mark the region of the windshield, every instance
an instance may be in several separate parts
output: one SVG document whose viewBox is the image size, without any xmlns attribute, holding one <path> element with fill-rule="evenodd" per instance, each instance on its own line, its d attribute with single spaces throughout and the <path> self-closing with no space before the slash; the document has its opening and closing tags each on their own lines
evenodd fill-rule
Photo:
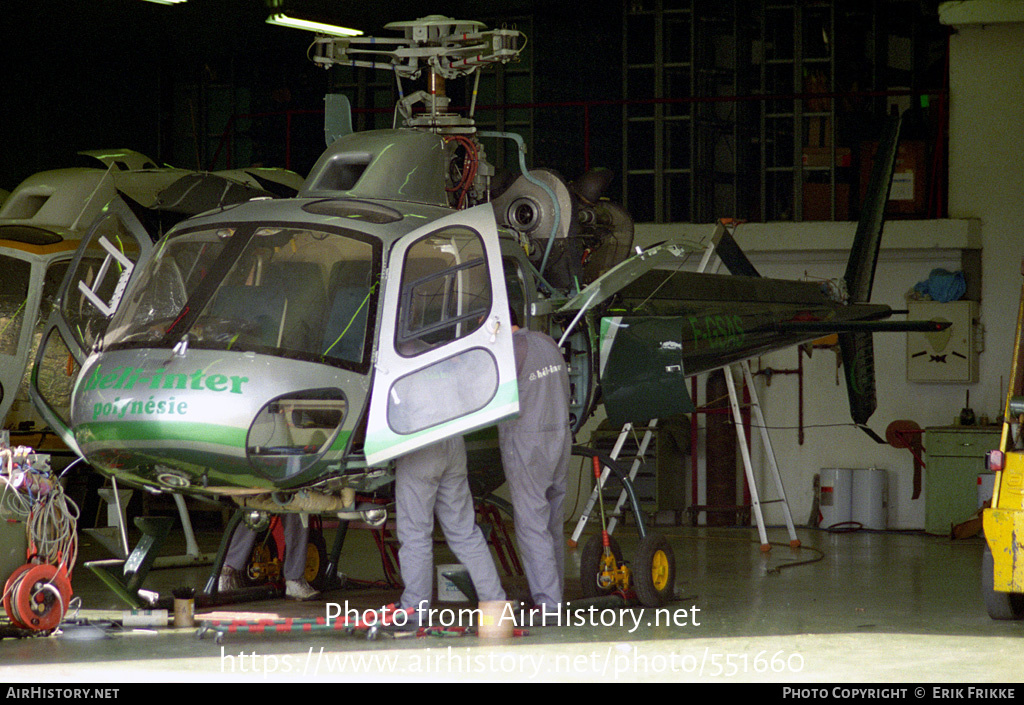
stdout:
<svg viewBox="0 0 1024 705">
<path fill-rule="evenodd" d="M 359 369 L 367 365 L 368 347 L 367 329 L 375 314 L 380 250 L 379 242 L 345 230 L 241 225 L 185 232 L 168 238 L 148 263 L 112 321 L 105 342 L 108 347 L 172 347 L 185 340 L 190 347 L 251 351 L 317 359 Z"/>
</svg>

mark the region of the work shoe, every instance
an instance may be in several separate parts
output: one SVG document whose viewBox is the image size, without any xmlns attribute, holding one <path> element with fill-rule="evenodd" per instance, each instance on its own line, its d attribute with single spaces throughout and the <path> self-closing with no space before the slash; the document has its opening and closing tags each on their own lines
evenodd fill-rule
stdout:
<svg viewBox="0 0 1024 705">
<path fill-rule="evenodd" d="M 228 565 L 224 565 L 218 579 L 218 592 L 229 592 L 241 589 L 241 581 L 238 573 L 235 569 Z"/>
<path fill-rule="evenodd" d="M 285 593 L 287 598 L 304 601 L 313 599 L 321 595 L 318 591 L 311 587 L 306 580 L 301 578 L 294 580 L 285 580 Z"/>
</svg>

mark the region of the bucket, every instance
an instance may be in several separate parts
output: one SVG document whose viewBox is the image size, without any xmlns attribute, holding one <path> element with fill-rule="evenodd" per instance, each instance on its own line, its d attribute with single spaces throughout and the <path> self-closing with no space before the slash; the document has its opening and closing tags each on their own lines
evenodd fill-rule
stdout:
<svg viewBox="0 0 1024 705">
<path fill-rule="evenodd" d="M 478 638 L 507 638 L 513 636 L 514 618 L 511 603 L 507 601 L 480 601 L 479 606 L 480 615 L 478 629 Z"/>
<path fill-rule="evenodd" d="M 845 468 L 825 468 L 820 471 L 819 494 L 819 508 L 821 515 L 820 526 L 825 529 L 852 521 L 852 493 L 853 471 Z"/>
<path fill-rule="evenodd" d="M 886 470 L 875 468 L 853 470 L 851 513 L 851 520 L 860 524 L 862 528 L 872 530 L 885 530 L 887 526 L 888 500 L 888 474 Z"/>
</svg>

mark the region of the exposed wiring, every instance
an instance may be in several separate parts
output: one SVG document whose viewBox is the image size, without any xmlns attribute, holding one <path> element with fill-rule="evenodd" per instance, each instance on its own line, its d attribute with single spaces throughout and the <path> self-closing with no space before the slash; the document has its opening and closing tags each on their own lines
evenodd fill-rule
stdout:
<svg viewBox="0 0 1024 705">
<path fill-rule="evenodd" d="M 461 177 L 458 184 L 445 188 L 449 192 L 458 193 L 456 208 L 463 209 L 466 204 L 466 198 L 475 180 L 479 165 L 479 156 L 477 147 L 470 139 L 462 135 L 453 135 L 445 138 L 446 143 L 455 141 L 465 149 L 465 155 L 463 161 Z"/>
<path fill-rule="evenodd" d="M 0 448 L 0 520 L 24 523 L 28 548 L 26 565 L 16 571 L 6 583 L 3 599 L 12 621 L 26 626 L 39 624 L 40 613 L 45 616 L 39 629 L 48 630 L 63 622 L 68 609 L 70 594 L 69 577 L 78 555 L 77 523 L 79 518 L 79 507 L 65 494 L 59 479 L 52 474 L 45 456 L 37 456 L 30 447 Z M 34 614 L 20 615 L 18 605 L 27 599 Z M 59 608 L 58 615 L 51 612 L 52 608 Z"/>
</svg>

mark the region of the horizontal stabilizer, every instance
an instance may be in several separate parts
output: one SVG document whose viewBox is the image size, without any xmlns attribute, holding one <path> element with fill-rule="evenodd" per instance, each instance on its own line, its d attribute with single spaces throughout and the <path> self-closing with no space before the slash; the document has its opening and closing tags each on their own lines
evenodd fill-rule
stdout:
<svg viewBox="0 0 1024 705">
<path fill-rule="evenodd" d="M 725 265 L 731 274 L 740 276 L 759 277 L 759 273 L 740 248 L 730 232 L 723 225 L 716 230 L 713 240 L 715 247 L 715 252 Z"/>
<path fill-rule="evenodd" d="M 777 325 L 780 332 L 795 333 L 803 332 L 829 334 L 827 333 L 860 332 L 938 332 L 950 327 L 951 323 L 947 321 L 930 321 L 917 320 L 913 321 L 846 321 L 842 322 L 824 321 L 792 321 L 782 322 Z"/>
</svg>

